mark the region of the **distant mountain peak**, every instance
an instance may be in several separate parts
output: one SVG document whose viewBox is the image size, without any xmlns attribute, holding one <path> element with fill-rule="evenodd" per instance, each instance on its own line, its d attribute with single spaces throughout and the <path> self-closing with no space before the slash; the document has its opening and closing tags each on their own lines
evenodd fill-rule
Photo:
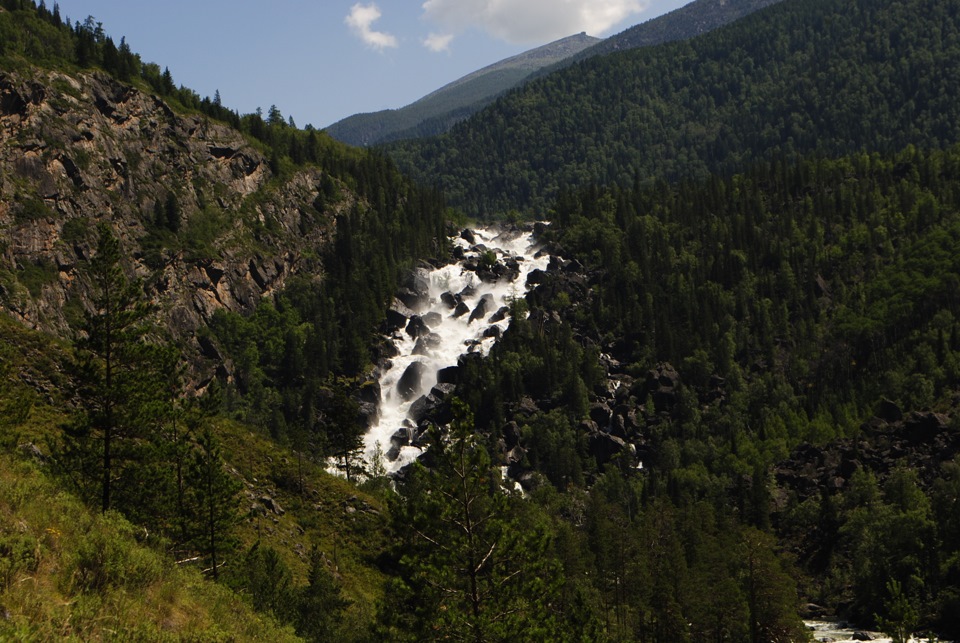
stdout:
<svg viewBox="0 0 960 643">
<path fill-rule="evenodd" d="M 488 104 L 504 92 L 518 85 L 538 70 L 554 65 L 600 42 L 600 40 L 581 32 L 503 60 L 471 73 L 444 86 L 405 107 L 351 116 L 327 127 L 327 131 L 332 137 L 352 145 L 369 146 L 404 138 L 411 138 L 441 133 Z"/>
</svg>

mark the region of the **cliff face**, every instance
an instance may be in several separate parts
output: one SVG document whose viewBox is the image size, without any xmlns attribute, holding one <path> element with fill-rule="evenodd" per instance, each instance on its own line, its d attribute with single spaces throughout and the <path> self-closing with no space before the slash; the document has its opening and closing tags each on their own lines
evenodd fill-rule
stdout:
<svg viewBox="0 0 960 643">
<path fill-rule="evenodd" d="M 302 259 L 327 240 L 335 213 L 354 199 L 344 189 L 339 203 L 320 205 L 321 170 L 302 170 L 283 180 L 274 176 L 262 151 L 235 130 L 199 115 L 179 115 L 158 98 L 97 72 L 68 75 L 60 72 L 32 70 L 18 73 L 0 72 L 0 309 L 28 326 L 59 334 L 68 333 L 70 321 L 81 315 L 87 290 L 77 266 L 92 253 L 97 221 L 108 221 L 124 246 L 128 276 L 141 278 L 173 335 L 199 351 L 194 332 L 219 308 L 242 311 L 279 288 L 291 274 L 319 270 L 315 261 Z"/>
</svg>

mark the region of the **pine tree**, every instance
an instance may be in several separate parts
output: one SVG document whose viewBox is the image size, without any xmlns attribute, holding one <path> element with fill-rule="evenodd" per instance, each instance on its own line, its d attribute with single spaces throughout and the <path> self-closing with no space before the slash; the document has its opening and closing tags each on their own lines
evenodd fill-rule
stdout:
<svg viewBox="0 0 960 643">
<path fill-rule="evenodd" d="M 457 640 L 477 642 L 500 640 L 564 640 L 575 635 L 563 631 L 553 608 L 558 604 L 563 572 L 549 553 L 549 533 L 532 512 L 535 508 L 500 489 L 498 473 L 481 442 L 472 432 L 472 419 L 461 404 L 458 409 L 461 419 L 454 424 L 449 445 L 436 436 L 430 451 L 434 465 L 430 470 L 418 465 L 410 480 L 401 489 L 402 499 L 394 514 L 397 529 L 402 535 L 401 579 L 396 583 L 394 607 L 383 612 L 386 623 L 392 622 L 421 640 Z"/>
<path fill-rule="evenodd" d="M 185 485 L 187 491 L 185 507 L 187 530 L 194 548 L 206 558 L 213 578 L 217 580 L 224 557 L 233 547 L 232 529 L 238 521 L 237 496 L 241 484 L 225 470 L 219 444 L 207 426 L 201 433 L 186 472 Z"/>
<path fill-rule="evenodd" d="M 310 641 L 327 641 L 336 640 L 344 610 L 351 604 L 343 597 L 340 585 L 327 568 L 324 557 L 315 546 L 311 551 L 307 585 L 299 589 L 296 604 L 297 633 Z"/>
<path fill-rule="evenodd" d="M 354 381 L 343 377 L 331 378 L 328 385 L 332 395 L 326 409 L 326 443 L 329 449 L 329 455 L 337 459 L 337 465 L 351 482 L 362 467 L 360 463 L 362 454 L 364 426 L 361 422 L 359 404 L 349 396 L 349 388 Z"/>
<path fill-rule="evenodd" d="M 145 439 L 154 423 L 162 387 L 157 385 L 164 365 L 169 363 L 169 355 L 165 359 L 163 348 L 146 342 L 151 326 L 146 322 L 150 309 L 139 281 L 128 282 L 121 268 L 121 250 L 119 242 L 106 224 L 100 224 L 96 254 L 83 271 L 90 282 L 90 306 L 77 333 L 74 367 L 80 410 L 65 428 L 64 461 L 67 471 L 91 500 L 98 496 L 102 512 L 113 508 L 118 489 L 122 495 L 135 489 L 136 467 L 127 467 L 128 463 L 139 459 Z"/>
</svg>

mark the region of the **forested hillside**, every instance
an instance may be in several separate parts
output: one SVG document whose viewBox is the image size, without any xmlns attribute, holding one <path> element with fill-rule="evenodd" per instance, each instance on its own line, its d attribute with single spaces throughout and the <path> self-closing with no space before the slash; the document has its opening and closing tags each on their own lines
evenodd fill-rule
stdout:
<svg viewBox="0 0 960 643">
<path fill-rule="evenodd" d="M 411 267 L 453 260 L 448 217 L 463 220 L 438 191 L 413 184 L 383 154 L 346 148 L 315 129 L 298 130 L 277 109 L 242 116 L 175 83 L 168 72 L 113 41 L 95 19 L 64 25 L 58 10 L 27 0 L 2 0 L 0 14 L 0 564 L 0 639 L 194 640 L 794 642 L 809 638 L 800 617 L 836 617 L 899 635 L 922 631 L 960 641 L 960 119 L 960 46 L 956 7 L 946 0 L 788 0 L 702 38 L 589 60 L 516 91 L 440 140 L 391 150 L 429 183 L 443 182 L 466 212 L 549 219 L 529 225 L 551 257 L 548 270 L 530 273 L 530 295 L 511 300 L 510 326 L 487 356 L 465 354 L 406 434 L 428 448 L 418 462 L 387 479 L 379 462 L 359 463 L 360 436 L 379 399 L 376 370 L 393 356 L 377 336 L 395 295 L 409 295 Z M 474 269 L 496 267 L 496 254 L 478 246 Z M 327 473 L 334 458 L 346 476 Z"/>
<path fill-rule="evenodd" d="M 562 186 L 582 186 L 592 182 L 630 184 L 637 176 L 643 181 L 707 176 L 711 172 L 729 173 L 759 160 L 813 153 L 839 155 L 863 149 L 893 151 L 909 143 L 936 147 L 959 140 L 957 96 L 960 80 L 960 53 L 958 17 L 949 0 L 880 1 L 800 0 L 765 8 L 729 26 L 693 40 L 593 58 L 529 84 L 507 96 L 443 137 L 394 145 L 389 151 L 405 171 L 441 185 L 451 202 L 476 216 L 492 216 L 514 209 L 544 213 Z"/>
<path fill-rule="evenodd" d="M 680 8 L 637 25 L 612 36 L 557 65 L 550 71 L 596 56 L 642 47 L 648 47 L 699 36 L 722 26 L 736 21 L 753 12 L 775 3 L 780 0 L 695 0 Z"/>
<path fill-rule="evenodd" d="M 960 352 L 957 287 L 960 270 L 960 148 L 924 154 L 912 148 L 895 155 L 863 154 L 835 160 L 766 163 L 730 178 L 565 193 L 551 214 L 557 247 L 572 262 L 548 275 L 529 298 L 531 317 L 513 325 L 487 361 L 465 364 L 460 390 L 476 414 L 477 425 L 510 448 L 511 466 L 539 471 L 568 503 L 582 484 L 592 488 L 583 526 L 596 569 L 583 572 L 610 607 L 641 632 L 648 614 L 664 615 L 662 601 L 671 601 L 694 629 L 652 635 L 653 640 L 697 640 L 699 609 L 737 614 L 738 594 L 724 591 L 725 606 L 700 604 L 699 586 L 724 584 L 723 570 L 742 562 L 745 550 L 729 544 L 707 555 L 715 523 L 776 533 L 804 572 L 799 585 L 809 601 L 838 608 L 862 624 L 894 616 L 892 604 L 901 598 L 914 614 L 908 627 L 933 626 L 943 637 L 957 638 L 957 563 L 960 544 L 956 523 L 960 437 L 957 427 Z M 683 544 L 667 577 L 679 579 L 676 587 L 648 596 L 664 571 L 644 563 L 646 530 L 655 522 Z M 701 563 L 722 576 L 698 580 Z"/>
<path fill-rule="evenodd" d="M 275 108 L 243 116 L 174 82 L 168 70 L 140 58 L 123 39 L 118 44 L 93 17 L 67 26 L 56 6 L 9 0 L 0 9 L 0 401 L 4 475 L 0 482 L 0 638 L 18 640 L 127 636 L 150 640 L 295 640 L 298 635 L 322 641 L 346 629 L 359 638 L 369 631 L 383 580 L 371 561 L 383 547 L 379 500 L 324 472 L 322 463 L 338 425 L 332 419 L 343 405 L 334 375 L 358 374 L 368 367 L 375 334 L 401 275 L 417 258 L 443 251 L 446 210 L 439 194 L 411 183 L 382 155 L 350 149 L 311 128 L 299 130 Z M 286 289 L 309 294 L 311 306 L 298 328 L 277 340 L 293 347 L 310 339 L 309 424 L 296 434 L 300 451 L 290 451 L 288 434 L 268 425 L 233 422 L 226 398 L 262 386 L 249 378 L 235 384 L 237 366 L 205 330 L 218 315 L 242 316 Z M 255 361 L 256 347 L 249 343 L 243 353 Z M 344 430 L 363 430 L 353 417 Z M 267 417 L 281 404 L 270 398 Z"/>
</svg>

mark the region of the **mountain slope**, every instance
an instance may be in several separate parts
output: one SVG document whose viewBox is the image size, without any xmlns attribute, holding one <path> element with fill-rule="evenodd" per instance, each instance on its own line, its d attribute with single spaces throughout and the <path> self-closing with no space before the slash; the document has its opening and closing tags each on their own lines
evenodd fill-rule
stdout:
<svg viewBox="0 0 960 643">
<path fill-rule="evenodd" d="M 555 68 L 563 67 L 595 56 L 642 47 L 652 46 L 669 42 L 691 38 L 708 32 L 735 21 L 760 9 L 776 3 L 781 0 L 695 0 L 685 6 L 630 28 L 618 34 L 614 35 L 558 64 Z"/>
<path fill-rule="evenodd" d="M 562 186 L 706 175 L 710 171 L 728 172 L 763 157 L 813 152 L 840 154 L 865 147 L 889 150 L 908 144 L 939 145 L 960 139 L 960 48 L 957 44 L 960 20 L 946 0 L 911 0 L 901 3 L 859 0 L 851 4 L 834 0 L 792 0 L 763 9 L 731 25 L 692 40 L 593 58 L 523 86 L 442 137 L 393 145 L 389 151 L 409 173 L 438 180 L 454 204 L 477 216 L 514 209 L 546 209 Z"/>
<path fill-rule="evenodd" d="M 351 145 L 368 146 L 402 138 L 427 136 L 445 132 L 456 123 L 479 110 L 504 92 L 517 85 L 535 71 L 569 57 L 600 41 L 581 33 L 554 42 L 493 64 L 459 79 L 400 109 L 353 115 L 327 127 L 326 132 L 336 139 Z"/>
</svg>

